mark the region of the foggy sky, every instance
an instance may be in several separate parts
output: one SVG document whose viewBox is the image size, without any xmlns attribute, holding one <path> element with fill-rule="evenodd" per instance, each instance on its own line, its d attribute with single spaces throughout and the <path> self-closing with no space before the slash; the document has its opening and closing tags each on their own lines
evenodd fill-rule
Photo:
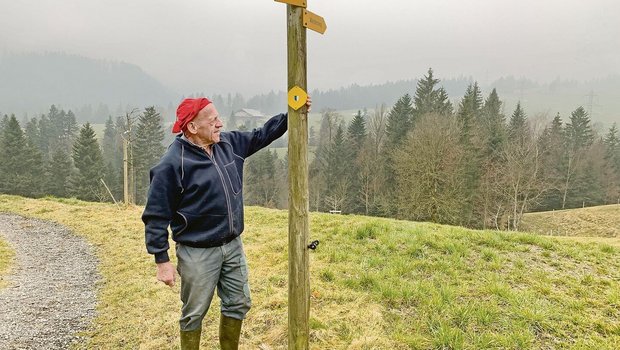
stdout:
<svg viewBox="0 0 620 350">
<path fill-rule="evenodd" d="M 616 0 L 368 0 L 308 0 L 308 9 L 324 17 L 328 27 L 324 36 L 308 30 L 308 83 L 310 89 L 337 88 L 355 83 L 367 84 L 421 77 L 430 66 L 439 78 L 470 76 L 484 84 L 503 76 L 526 77 L 543 82 L 557 78 L 585 80 L 620 73 L 620 3 Z M 247 94 L 286 90 L 286 5 L 269 0 L 189 0 L 181 1 L 159 0 L 0 0 L 0 54 L 31 52 L 64 52 L 94 58 L 133 63 L 180 93 L 204 92 L 208 94 L 238 91 Z"/>
</svg>

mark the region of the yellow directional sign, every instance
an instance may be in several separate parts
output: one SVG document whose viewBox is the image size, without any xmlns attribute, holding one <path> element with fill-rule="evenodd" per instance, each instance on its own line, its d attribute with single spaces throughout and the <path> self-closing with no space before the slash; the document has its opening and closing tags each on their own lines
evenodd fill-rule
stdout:
<svg viewBox="0 0 620 350">
<path fill-rule="evenodd" d="M 277 2 L 285 3 L 305 8 L 307 7 L 307 2 L 304 0 L 274 0 Z"/>
<path fill-rule="evenodd" d="M 325 32 L 327 27 L 323 17 L 322 17 L 307 10 L 303 10 L 303 23 L 304 27 L 308 28 L 322 34 Z"/>
<path fill-rule="evenodd" d="M 295 86 L 289 90 L 288 95 L 288 105 L 295 110 L 297 110 L 301 107 L 306 104 L 307 98 L 307 94 L 303 89 L 298 86 Z"/>
</svg>

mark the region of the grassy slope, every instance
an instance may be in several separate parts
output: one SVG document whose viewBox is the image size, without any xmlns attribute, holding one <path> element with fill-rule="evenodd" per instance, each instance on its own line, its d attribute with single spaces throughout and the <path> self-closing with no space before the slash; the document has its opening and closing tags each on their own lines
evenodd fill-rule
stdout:
<svg viewBox="0 0 620 350">
<path fill-rule="evenodd" d="M 5 282 L 4 276 L 7 276 L 10 271 L 10 268 L 13 262 L 14 254 L 13 249 L 9 246 L 7 242 L 3 241 L 0 237 L 0 289 L 7 286 L 6 280 Z"/>
<path fill-rule="evenodd" d="M 620 205 L 608 205 L 585 208 L 533 213 L 525 214 L 520 228 L 525 231 L 535 232 L 547 235 L 591 237 L 620 237 Z"/>
<path fill-rule="evenodd" d="M 311 255 L 311 349 L 617 349 L 620 344 L 620 249 L 607 245 L 566 242 L 529 234 L 476 231 L 438 225 L 353 216 L 313 214 L 311 218 L 312 239 L 319 239 L 322 243 Z M 65 200 L 33 200 L 0 195 L 0 210 L 57 221 L 84 236 L 97 247 L 103 281 L 95 326 L 86 334 L 90 339 L 89 348 L 118 349 L 173 349 L 178 341 L 179 286 L 170 289 L 155 281 L 153 259 L 145 253 L 139 206 L 119 209 L 111 205 Z M 251 207 L 246 210 L 246 230 L 244 237 L 249 262 L 254 306 L 245 324 L 242 336 L 242 349 L 266 348 L 285 349 L 287 316 L 287 212 Z M 217 308 L 215 304 L 205 320 L 203 348 L 216 350 Z"/>
</svg>

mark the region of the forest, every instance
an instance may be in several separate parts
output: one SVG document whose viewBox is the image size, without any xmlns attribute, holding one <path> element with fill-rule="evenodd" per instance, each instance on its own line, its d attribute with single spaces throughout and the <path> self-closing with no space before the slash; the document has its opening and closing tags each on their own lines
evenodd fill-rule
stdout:
<svg viewBox="0 0 620 350">
<path fill-rule="evenodd" d="M 310 210 L 317 211 L 380 216 L 484 228 L 517 230 L 525 212 L 552 210 L 616 203 L 620 202 L 620 133 L 616 124 L 601 133 L 594 129 L 584 106 L 572 106 L 570 115 L 527 115 L 527 105 L 518 103 L 515 109 L 506 115 L 502 100 L 495 89 L 484 95 L 477 82 L 470 83 L 460 101 L 454 106 L 445 89 L 430 69 L 418 82 L 413 96 L 405 92 L 392 106 L 378 105 L 372 110 L 360 109 L 351 120 L 334 109 L 321 109 L 321 127 L 309 129 L 310 156 Z M 102 137 L 97 137 L 91 123 L 79 125 L 75 114 L 52 105 L 47 113 L 20 123 L 14 115 L 3 115 L 0 126 L 0 192 L 31 197 L 51 196 L 76 198 L 91 201 L 121 201 L 124 197 L 124 164 L 127 164 L 128 190 L 131 202 L 144 203 L 149 184 L 149 171 L 166 149 L 167 134 L 161 114 L 152 106 L 107 119 Z M 244 171 L 244 196 L 246 205 L 287 208 L 287 167 L 285 154 L 268 148 L 247 159 Z M 278 146 L 286 145 L 285 140 L 278 140 Z"/>
</svg>

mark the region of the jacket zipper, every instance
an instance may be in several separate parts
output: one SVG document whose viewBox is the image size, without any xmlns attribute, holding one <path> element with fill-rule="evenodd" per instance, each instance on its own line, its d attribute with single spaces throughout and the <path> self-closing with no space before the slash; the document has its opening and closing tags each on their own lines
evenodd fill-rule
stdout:
<svg viewBox="0 0 620 350">
<path fill-rule="evenodd" d="M 231 234 L 234 234 L 234 229 L 232 217 L 232 211 L 231 207 L 229 194 L 225 183 L 223 174 L 219 166 L 215 160 L 214 148 L 212 148 L 213 156 L 210 156 L 206 150 L 204 151 L 208 158 L 213 162 L 220 177 L 224 190 L 226 198 L 228 212 L 230 231 Z"/>
</svg>

